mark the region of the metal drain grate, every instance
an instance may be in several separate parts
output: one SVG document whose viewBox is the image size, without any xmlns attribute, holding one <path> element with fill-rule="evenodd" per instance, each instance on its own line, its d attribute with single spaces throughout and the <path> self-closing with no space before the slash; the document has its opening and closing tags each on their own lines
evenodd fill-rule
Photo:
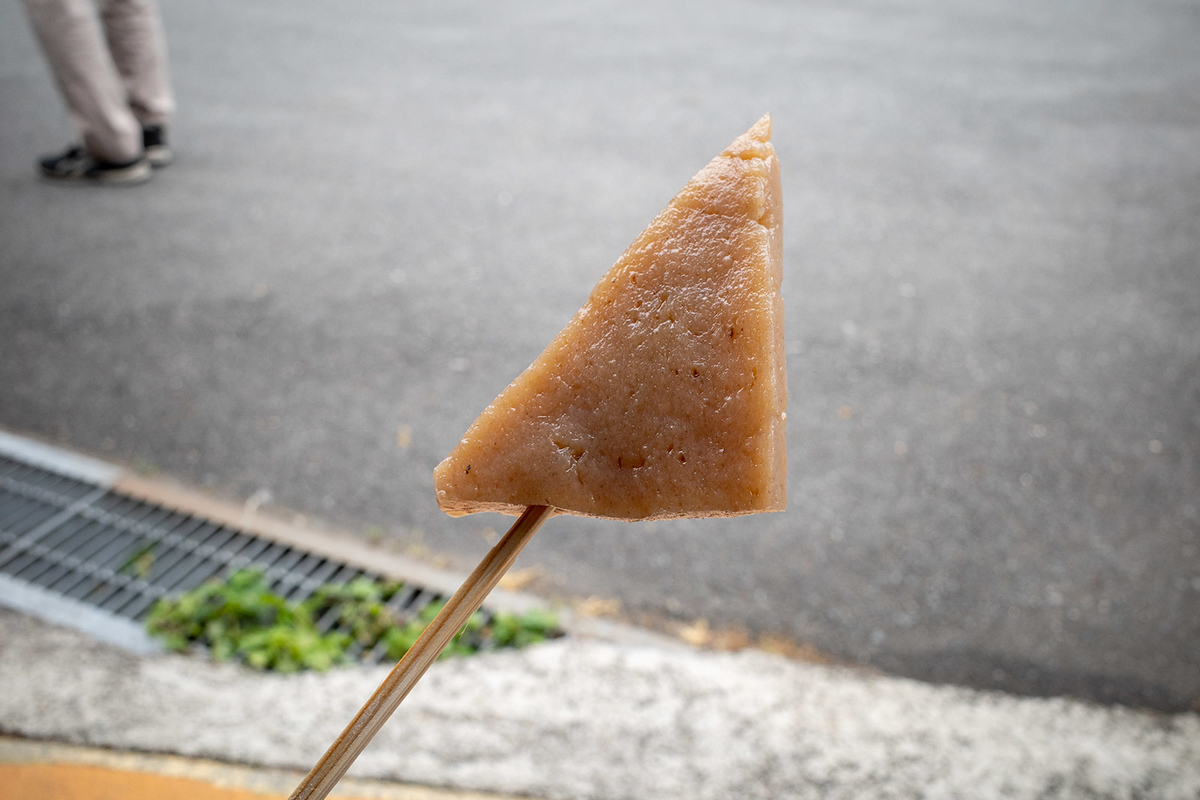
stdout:
<svg viewBox="0 0 1200 800">
<path fill-rule="evenodd" d="M 77 469 L 57 469 L 44 458 L 25 459 L 11 447 L 0 447 L 0 602 L 84 629 L 98 637 L 143 650 L 154 647 L 139 625 L 159 597 L 188 590 L 214 576 L 224 576 L 247 565 L 263 569 L 273 590 L 293 601 L 304 600 L 324 583 L 348 581 L 358 577 L 383 578 L 380 574 L 225 524 L 132 497 L 112 489 L 102 475 L 91 481 Z M 388 604 L 397 610 L 413 614 L 444 595 L 406 582 Z M 5 434 L 0 444 L 32 444 Z M 333 613 L 318 623 L 326 631 L 334 627 Z M 382 651 L 362 655 L 366 662 L 379 661 Z"/>
</svg>

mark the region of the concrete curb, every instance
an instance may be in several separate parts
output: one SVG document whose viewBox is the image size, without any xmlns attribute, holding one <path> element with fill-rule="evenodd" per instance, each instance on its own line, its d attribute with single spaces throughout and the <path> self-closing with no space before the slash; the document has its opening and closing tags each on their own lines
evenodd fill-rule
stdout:
<svg viewBox="0 0 1200 800">
<path fill-rule="evenodd" d="M 1131 797 L 1192 800 L 1200 793 L 1200 716 L 1190 713 L 1169 716 L 1058 699 L 1019 698 L 799 663 L 758 652 L 712 653 L 587 641 L 569 637 L 526 649 L 436 663 L 359 759 L 350 775 L 470 791 L 573 800 L 626 800 L 633 797 L 687 797 L 702 800 L 889 797 L 1060 798 Z M 0 613 L 0 731 L 16 735 L 297 770 L 308 770 L 383 677 L 385 666 L 279 676 L 178 655 L 138 656 L 7 610 Z"/>
</svg>

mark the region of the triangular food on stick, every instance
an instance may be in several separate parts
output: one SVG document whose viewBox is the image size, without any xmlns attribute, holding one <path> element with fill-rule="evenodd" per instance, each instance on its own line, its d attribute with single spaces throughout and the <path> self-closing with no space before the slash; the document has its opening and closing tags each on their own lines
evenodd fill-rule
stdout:
<svg viewBox="0 0 1200 800">
<path fill-rule="evenodd" d="M 734 515 L 783 510 L 786 502 L 785 416 L 786 390 L 781 283 L 781 191 L 779 165 L 770 141 L 771 123 L 767 115 L 697 174 L 636 239 L 592 291 L 588 301 L 545 350 L 476 420 L 459 444 L 434 471 L 438 505 L 452 517 L 485 510 L 518 515 L 529 505 L 547 505 L 572 514 L 629 520 Z"/>
</svg>

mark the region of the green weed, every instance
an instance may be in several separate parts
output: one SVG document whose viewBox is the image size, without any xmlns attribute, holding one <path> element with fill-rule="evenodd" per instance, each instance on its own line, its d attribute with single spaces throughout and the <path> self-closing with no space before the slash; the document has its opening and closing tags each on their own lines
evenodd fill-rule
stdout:
<svg viewBox="0 0 1200 800">
<path fill-rule="evenodd" d="M 309 669 L 322 671 L 351 660 L 349 652 L 355 646 L 365 655 L 381 644 L 388 657 L 396 661 L 408 651 L 442 607 L 442 603 L 429 604 L 415 616 L 402 613 L 387 605 L 404 587 L 399 582 L 377 582 L 362 577 L 346 583 L 323 585 L 302 603 L 290 603 L 270 590 L 266 576 L 259 570 L 242 569 L 223 580 L 213 580 L 179 596 L 161 598 L 146 619 L 147 631 L 163 640 L 168 649 L 182 651 L 201 645 L 217 660 L 239 660 L 257 669 L 291 672 Z M 468 655 L 484 650 L 522 647 L 559 635 L 555 615 L 537 610 L 518 615 L 500 612 L 488 620 L 477 611 L 442 654 L 442 658 Z"/>
</svg>

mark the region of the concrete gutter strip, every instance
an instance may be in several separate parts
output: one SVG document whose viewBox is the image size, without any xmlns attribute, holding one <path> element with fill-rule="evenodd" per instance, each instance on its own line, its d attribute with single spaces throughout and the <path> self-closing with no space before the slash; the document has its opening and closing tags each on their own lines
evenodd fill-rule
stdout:
<svg viewBox="0 0 1200 800">
<path fill-rule="evenodd" d="M 13 609 L 37 616 L 47 621 L 74 628 L 96 639 L 136 653 L 154 653 L 163 651 L 161 642 L 151 637 L 143 626 L 130 619 L 120 617 L 93 606 L 0 573 L 0 603 Z"/>
<path fill-rule="evenodd" d="M 107 488 L 112 486 L 123 473 L 122 468 L 93 458 L 75 453 L 22 436 L 18 436 L 0 429 L 0 454 L 50 471 L 59 473 L 75 479 Z"/>
<path fill-rule="evenodd" d="M 565 638 L 529 649 L 436 663 L 353 768 L 350 775 L 470 791 L 591 800 L 668 797 L 714 800 L 754 798 L 1067 798 L 1130 797 L 1193 800 L 1200 795 L 1200 715 L 1168 716 L 1070 701 L 1018 698 L 798 663 L 758 652 L 719 654 Z M 322 674 L 275 676 L 179 655 L 137 655 L 11 611 L 0 611 L 0 725 L 6 734 L 307 771 L 382 678 L 387 668 L 349 668 Z"/>
</svg>

